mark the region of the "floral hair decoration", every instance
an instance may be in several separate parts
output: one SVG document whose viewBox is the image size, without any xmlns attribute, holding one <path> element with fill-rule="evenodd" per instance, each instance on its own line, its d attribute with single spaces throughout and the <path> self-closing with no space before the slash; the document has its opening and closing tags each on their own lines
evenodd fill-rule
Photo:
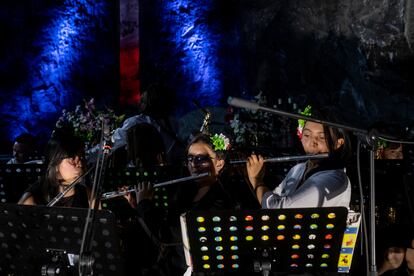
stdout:
<svg viewBox="0 0 414 276">
<path fill-rule="evenodd" d="M 220 133 L 219 135 L 217 134 L 210 136 L 210 139 L 214 147 L 214 151 L 220 151 L 229 150 L 230 148 L 231 147 L 229 138 L 227 138 L 224 134 Z"/>
<path fill-rule="evenodd" d="M 301 138 L 302 140 L 302 135 L 304 126 L 305 124 L 305 120 L 301 119 L 298 120 L 297 134 L 300 140 Z M 305 111 L 300 112 L 301 115 L 307 116 L 311 116 L 312 114 L 312 108 L 309 104 L 304 110 Z"/>
</svg>

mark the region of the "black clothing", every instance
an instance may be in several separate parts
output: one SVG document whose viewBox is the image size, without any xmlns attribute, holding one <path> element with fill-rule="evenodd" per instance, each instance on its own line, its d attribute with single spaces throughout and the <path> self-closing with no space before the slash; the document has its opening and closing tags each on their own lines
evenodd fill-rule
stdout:
<svg viewBox="0 0 414 276">
<path fill-rule="evenodd" d="M 74 195 L 68 197 L 64 197 L 53 206 L 60 207 L 68 207 L 87 208 L 89 207 L 88 194 L 85 186 L 78 184 L 73 188 L 75 191 Z M 32 195 L 34 199 L 34 202 L 38 205 L 47 205 L 48 203 L 45 197 L 42 192 L 42 187 L 40 182 L 36 182 L 36 183 L 29 187 L 26 191 Z M 53 200 L 53 197 L 49 198 Z"/>
</svg>

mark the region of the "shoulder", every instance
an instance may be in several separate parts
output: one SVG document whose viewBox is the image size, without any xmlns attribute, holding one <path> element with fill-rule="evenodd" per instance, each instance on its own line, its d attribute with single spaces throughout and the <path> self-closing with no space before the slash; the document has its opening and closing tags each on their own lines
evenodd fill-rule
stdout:
<svg viewBox="0 0 414 276">
<path fill-rule="evenodd" d="M 330 182 L 332 186 L 334 183 L 342 185 L 348 183 L 348 178 L 344 170 L 340 169 L 337 169 L 333 170 L 326 170 L 317 172 L 309 178 L 319 183 L 323 183 Z"/>
<path fill-rule="evenodd" d="M 304 172 L 306 168 L 306 163 L 299 163 L 297 164 L 290 169 L 288 173 L 289 176 L 302 175 Z"/>
<path fill-rule="evenodd" d="M 30 192 L 27 192 L 23 194 L 23 195 L 18 202 L 18 204 L 23 205 L 37 205 L 33 196 Z"/>
</svg>

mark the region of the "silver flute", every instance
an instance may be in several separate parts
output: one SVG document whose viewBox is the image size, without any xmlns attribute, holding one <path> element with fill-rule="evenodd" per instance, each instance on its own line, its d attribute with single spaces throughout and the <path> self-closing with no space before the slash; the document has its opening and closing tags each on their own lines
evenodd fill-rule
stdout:
<svg viewBox="0 0 414 276">
<path fill-rule="evenodd" d="M 190 181 L 199 179 L 204 178 L 210 176 L 210 172 L 205 172 L 207 173 L 203 173 L 186 177 L 176 179 L 163 182 L 159 183 L 153 185 L 153 188 L 157 188 L 182 182 Z M 131 192 L 133 192 L 137 190 L 134 188 L 129 188 L 128 190 L 120 191 L 115 191 L 104 193 L 101 196 L 101 200 L 106 200 L 111 199 L 117 197 L 123 196 Z"/>
<path fill-rule="evenodd" d="M 270 158 L 266 158 L 265 157 L 264 162 L 281 162 L 300 161 L 314 159 L 324 159 L 329 157 L 329 154 L 327 153 L 323 153 L 325 154 L 310 155 L 292 156 L 280 157 Z M 232 165 L 243 164 L 247 162 L 247 160 L 233 160 L 229 162 Z"/>
</svg>

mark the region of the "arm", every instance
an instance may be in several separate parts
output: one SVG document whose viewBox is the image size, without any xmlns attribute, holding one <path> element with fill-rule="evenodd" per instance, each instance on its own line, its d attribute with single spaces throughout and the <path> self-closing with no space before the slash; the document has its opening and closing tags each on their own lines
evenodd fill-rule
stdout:
<svg viewBox="0 0 414 276">
<path fill-rule="evenodd" d="M 294 167 L 287 176 L 284 181 L 286 185 L 285 189 L 287 190 L 286 195 L 280 195 L 273 193 L 267 193 L 264 197 L 262 203 L 262 208 L 294 208 L 319 207 L 326 206 L 326 204 L 333 206 L 342 206 L 341 200 L 334 200 L 338 197 L 340 199 L 344 193 L 348 196 L 348 192 L 350 196 L 350 190 L 348 190 L 348 180 L 345 173 L 341 173 L 336 170 L 322 171 L 314 174 L 308 179 L 296 190 L 299 181 L 303 174 L 300 168 Z"/>
<path fill-rule="evenodd" d="M 263 179 L 264 175 L 264 160 L 262 156 L 253 154 L 247 159 L 247 171 L 249 180 L 254 190 L 256 196 L 260 204 L 262 204 L 262 199 L 265 193 L 269 191 L 269 187 L 265 186 Z"/>
</svg>

